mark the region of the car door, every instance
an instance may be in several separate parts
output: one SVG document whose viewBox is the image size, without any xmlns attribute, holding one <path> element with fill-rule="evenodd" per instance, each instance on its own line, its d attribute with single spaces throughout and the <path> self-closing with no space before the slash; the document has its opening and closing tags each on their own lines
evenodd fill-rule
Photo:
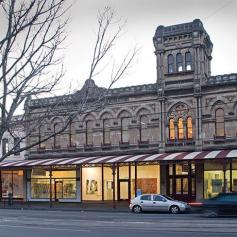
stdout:
<svg viewBox="0 0 237 237">
<path fill-rule="evenodd" d="M 141 206 L 143 211 L 148 211 L 152 210 L 152 196 L 150 195 L 142 195 L 140 198 L 140 206 Z"/>
<path fill-rule="evenodd" d="M 154 211 L 168 211 L 169 209 L 169 204 L 167 199 L 160 195 L 153 195 L 153 203 L 152 201 Z"/>
</svg>

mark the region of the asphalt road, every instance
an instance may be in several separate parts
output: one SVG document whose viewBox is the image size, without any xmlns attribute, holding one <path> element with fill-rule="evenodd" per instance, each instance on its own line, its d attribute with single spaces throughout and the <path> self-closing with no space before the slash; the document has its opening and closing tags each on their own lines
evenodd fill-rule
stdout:
<svg viewBox="0 0 237 237">
<path fill-rule="evenodd" d="M 78 212 L 56 211 L 10 210 L 0 209 L 0 237 L 7 237 L 73 237 L 77 236 L 82 237 L 134 237 L 151 237 L 155 236 L 170 237 L 186 237 L 184 236 L 200 237 L 213 236 L 218 237 L 237 236 L 237 218 L 208 218 L 204 217 L 199 214 L 181 214 L 177 215 L 153 213 L 149 214 L 118 213 L 98 212 Z"/>
</svg>

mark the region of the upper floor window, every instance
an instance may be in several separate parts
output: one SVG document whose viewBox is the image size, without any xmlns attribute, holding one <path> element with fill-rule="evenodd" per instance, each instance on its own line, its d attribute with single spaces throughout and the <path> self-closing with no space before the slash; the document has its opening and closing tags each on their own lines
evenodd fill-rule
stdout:
<svg viewBox="0 0 237 237">
<path fill-rule="evenodd" d="M 54 147 L 55 148 L 59 148 L 60 146 L 60 133 L 59 135 L 60 129 L 60 124 L 59 123 L 55 123 L 54 126 L 54 145 L 53 143 Z"/>
<path fill-rule="evenodd" d="M 175 129 L 174 120 L 172 117 L 169 121 L 169 138 L 170 140 L 174 140 L 175 138 Z"/>
<path fill-rule="evenodd" d="M 178 53 L 176 56 L 176 60 L 177 70 L 178 72 L 182 72 L 183 70 L 183 57 L 181 53 Z"/>
<path fill-rule="evenodd" d="M 225 129 L 224 114 L 224 110 L 222 108 L 218 108 L 215 112 L 215 127 L 216 131 L 215 132 L 217 137 L 220 137 L 225 136 Z"/>
<path fill-rule="evenodd" d="M 93 122 L 92 120 L 88 120 L 86 123 L 86 145 L 93 145 Z"/>
<path fill-rule="evenodd" d="M 192 139 L 193 137 L 193 133 L 192 118 L 190 117 L 188 117 L 187 122 L 187 139 Z"/>
<path fill-rule="evenodd" d="M 129 121 L 130 121 L 128 117 L 124 117 L 126 118 L 121 118 L 121 143 L 124 143 L 129 142 L 129 130 L 128 132 Z"/>
<path fill-rule="evenodd" d="M 38 136 L 39 148 L 44 148 L 44 144 L 42 144 L 42 140 L 44 139 L 44 133 L 43 135 L 44 129 L 43 125 L 42 125 L 38 127 L 40 128 L 39 129 L 38 134 L 39 132 Z"/>
<path fill-rule="evenodd" d="M 168 73 L 174 73 L 174 57 L 171 53 L 169 56 L 168 54 Z"/>
<path fill-rule="evenodd" d="M 9 142 L 7 138 L 4 138 L 2 141 L 2 155 L 6 155 L 9 151 Z"/>
<path fill-rule="evenodd" d="M 184 139 L 184 129 L 183 120 L 184 119 L 180 118 L 178 120 L 178 139 Z"/>
<path fill-rule="evenodd" d="M 190 71 L 192 68 L 192 57 L 190 52 L 186 52 L 185 57 L 185 67 L 186 71 Z"/>
<path fill-rule="evenodd" d="M 103 142 L 104 146 L 106 144 L 110 144 L 110 120 L 108 119 L 104 119 L 103 122 Z"/>
<path fill-rule="evenodd" d="M 141 143 L 143 141 L 148 141 L 147 127 L 148 123 L 148 117 L 145 115 L 141 115 L 140 118 L 140 139 Z"/>
<path fill-rule="evenodd" d="M 15 137 L 14 140 L 14 150 L 13 148 L 14 152 L 14 155 L 20 155 L 20 151 L 19 153 L 20 147 L 20 143 L 21 139 L 19 137 Z"/>
</svg>

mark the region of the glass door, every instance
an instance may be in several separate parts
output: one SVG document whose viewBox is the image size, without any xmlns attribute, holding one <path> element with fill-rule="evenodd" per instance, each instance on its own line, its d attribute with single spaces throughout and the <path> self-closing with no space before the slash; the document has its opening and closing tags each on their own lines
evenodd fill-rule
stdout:
<svg viewBox="0 0 237 237">
<path fill-rule="evenodd" d="M 168 176 L 169 184 L 169 195 L 178 200 L 188 201 L 195 200 L 196 196 L 196 192 L 195 171 L 195 165 L 191 163 L 183 163 L 181 164 L 173 164 L 169 165 L 169 178 Z"/>
<path fill-rule="evenodd" d="M 58 200 L 63 198 L 63 181 L 60 181 L 56 180 L 55 183 L 55 201 L 59 201 Z"/>
<path fill-rule="evenodd" d="M 129 181 L 127 180 L 120 180 L 119 183 L 119 200 L 128 200 L 129 198 Z"/>
</svg>

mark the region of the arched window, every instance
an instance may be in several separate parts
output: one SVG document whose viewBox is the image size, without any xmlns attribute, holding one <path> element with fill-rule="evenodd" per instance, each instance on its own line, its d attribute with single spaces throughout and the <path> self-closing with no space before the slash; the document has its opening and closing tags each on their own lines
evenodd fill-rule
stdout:
<svg viewBox="0 0 237 237">
<path fill-rule="evenodd" d="M 169 121 L 169 138 L 170 140 L 174 140 L 175 138 L 175 131 L 174 120 L 172 117 Z"/>
<path fill-rule="evenodd" d="M 192 70 L 192 57 L 190 52 L 186 52 L 185 57 L 185 67 L 186 71 L 188 71 Z"/>
<path fill-rule="evenodd" d="M 148 141 L 147 130 L 148 121 L 148 117 L 145 115 L 141 115 L 140 118 L 140 142 Z"/>
<path fill-rule="evenodd" d="M 168 73 L 174 73 L 174 57 L 171 53 L 169 56 L 168 54 Z"/>
<path fill-rule="evenodd" d="M 176 60 L 177 70 L 178 72 L 182 72 L 183 70 L 183 57 L 181 53 L 178 53 L 176 56 Z"/>
<path fill-rule="evenodd" d="M 104 145 L 109 144 L 110 144 L 110 120 L 108 119 L 104 119 L 103 122 L 103 143 Z"/>
<path fill-rule="evenodd" d="M 60 124 L 59 123 L 55 123 L 54 126 L 54 135 L 55 133 L 54 138 L 54 148 L 60 148 L 60 134 L 56 134 L 60 131 Z"/>
<path fill-rule="evenodd" d="M 188 117 L 187 122 L 187 139 L 192 139 L 193 137 L 193 131 L 192 118 L 190 117 Z"/>
<path fill-rule="evenodd" d="M 87 122 L 86 120 L 86 145 L 93 145 L 93 122 L 92 120 L 88 120 Z"/>
<path fill-rule="evenodd" d="M 222 108 L 218 108 L 215 112 L 215 117 L 216 125 L 215 123 L 216 135 L 217 137 L 221 137 L 225 136 L 225 130 L 224 115 L 224 110 Z"/>
<path fill-rule="evenodd" d="M 184 139 L 184 131 L 183 120 L 184 119 L 180 118 L 178 120 L 178 139 Z"/>
<path fill-rule="evenodd" d="M 121 143 L 125 143 L 129 142 L 129 134 L 128 130 L 129 120 L 130 122 L 129 118 L 125 117 L 123 118 L 121 118 Z"/>
<path fill-rule="evenodd" d="M 69 147 L 75 147 L 76 146 L 74 134 L 73 123 L 74 122 L 70 119 L 69 123 L 68 127 L 69 125 L 69 134 L 68 132 L 69 138 L 68 136 L 69 140 L 69 144 L 68 142 Z"/>
<path fill-rule="evenodd" d="M 44 148 L 45 147 L 43 143 L 42 142 L 43 138 L 44 140 L 44 127 L 42 124 L 40 127 L 39 125 L 38 132 L 38 136 L 39 148 Z"/>
</svg>

